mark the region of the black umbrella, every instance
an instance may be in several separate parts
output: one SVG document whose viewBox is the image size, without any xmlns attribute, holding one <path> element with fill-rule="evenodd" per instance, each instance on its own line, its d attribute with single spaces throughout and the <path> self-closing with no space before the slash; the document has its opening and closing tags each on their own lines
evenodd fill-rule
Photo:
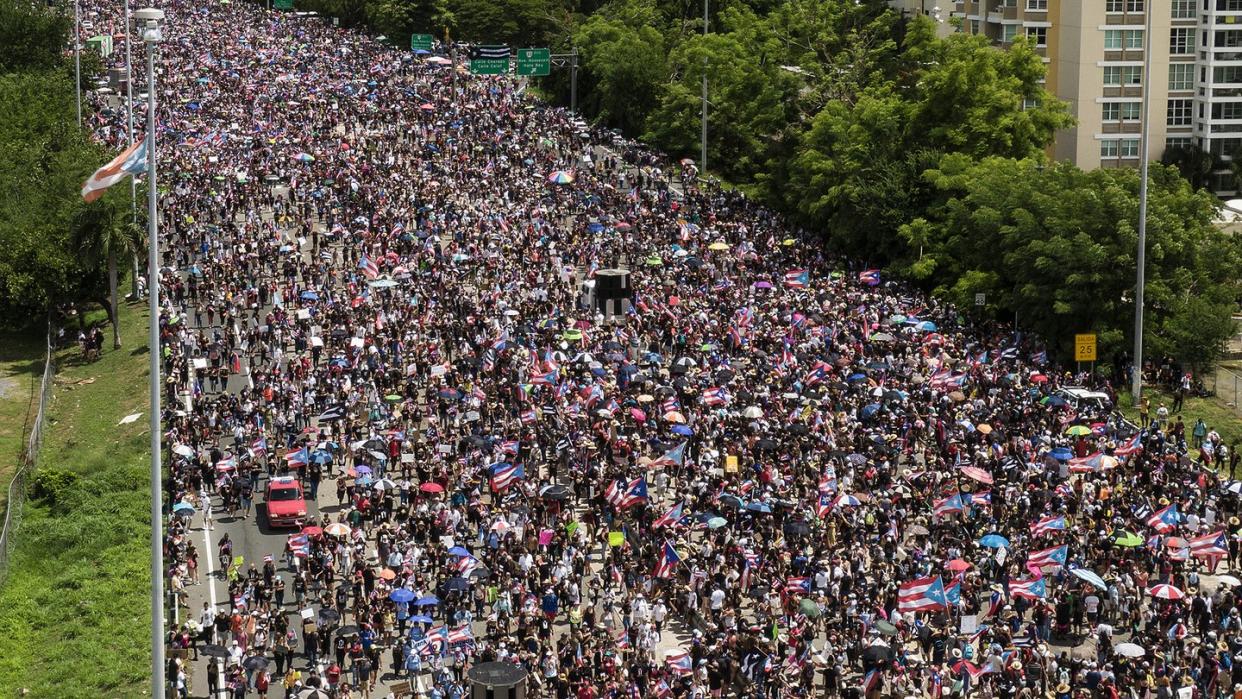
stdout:
<svg viewBox="0 0 1242 699">
<path fill-rule="evenodd" d="M 808 434 L 810 430 L 807 425 L 800 423 L 795 423 L 787 426 L 787 431 L 793 434 L 802 435 Z"/>
<path fill-rule="evenodd" d="M 214 644 L 207 644 L 200 649 L 200 653 L 209 657 L 220 658 L 228 658 L 230 654 L 229 650 L 222 645 Z"/>
<path fill-rule="evenodd" d="M 546 500 L 555 501 L 562 501 L 567 500 L 570 494 L 569 489 L 564 485 L 558 484 L 554 484 L 543 487 L 540 492 L 540 497 Z"/>
<path fill-rule="evenodd" d="M 376 438 L 369 439 L 362 445 L 365 450 L 383 451 L 387 449 L 387 443 L 380 439 Z"/>
<path fill-rule="evenodd" d="M 882 665 L 890 661 L 892 657 L 892 650 L 887 646 L 878 644 L 867 647 L 862 653 L 862 659 L 864 667 L 868 669 Z"/>
<path fill-rule="evenodd" d="M 327 623 L 339 621 L 341 615 L 337 610 L 330 608 L 321 608 L 318 615 L 320 619 Z"/>
<path fill-rule="evenodd" d="M 761 451 L 771 451 L 776 449 L 778 445 L 774 440 L 768 438 L 764 438 L 757 441 L 755 447 Z"/>
<path fill-rule="evenodd" d="M 740 509 L 744 503 L 738 496 L 728 493 L 718 496 L 718 502 L 723 506 L 731 507 L 735 509 Z"/>
<path fill-rule="evenodd" d="M 485 567 L 480 566 L 475 568 L 470 572 L 469 577 L 481 581 L 488 579 L 492 573 Z"/>
<path fill-rule="evenodd" d="M 271 663 L 265 656 L 255 655 L 245 659 L 242 664 L 245 669 L 250 670 L 259 670 L 264 669 Z"/>
<path fill-rule="evenodd" d="M 354 625 L 347 625 L 341 627 L 337 629 L 337 635 L 342 636 L 347 636 L 359 633 L 360 630 L 358 626 Z"/>
<path fill-rule="evenodd" d="M 445 589 L 449 591 L 465 591 L 469 589 L 470 581 L 463 577 L 455 577 L 448 580 L 445 584 Z"/>
<path fill-rule="evenodd" d="M 809 523 L 801 519 L 795 520 L 787 520 L 784 524 L 783 529 L 786 535 L 793 536 L 804 536 L 810 533 L 810 527 Z"/>
</svg>

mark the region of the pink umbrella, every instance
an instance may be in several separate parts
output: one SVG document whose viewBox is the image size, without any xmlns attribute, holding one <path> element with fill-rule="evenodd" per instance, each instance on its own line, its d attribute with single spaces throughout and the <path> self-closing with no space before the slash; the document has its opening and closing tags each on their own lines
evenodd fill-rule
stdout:
<svg viewBox="0 0 1242 699">
<path fill-rule="evenodd" d="M 638 408 L 631 408 L 629 412 L 636 422 L 645 422 L 647 418 L 646 413 L 642 410 Z"/>
<path fill-rule="evenodd" d="M 973 466 L 964 466 L 960 469 L 963 474 L 970 478 L 985 484 L 993 484 L 993 478 L 987 471 L 981 468 Z"/>
<path fill-rule="evenodd" d="M 945 567 L 950 571 L 961 572 L 970 569 L 973 565 L 961 559 L 953 559 L 946 563 Z"/>
<path fill-rule="evenodd" d="M 1159 584 L 1148 589 L 1148 592 L 1152 597 L 1169 600 L 1180 600 L 1185 598 L 1185 593 L 1176 587 L 1166 584 Z"/>
<path fill-rule="evenodd" d="M 426 482 L 419 485 L 419 490 L 426 493 L 438 493 L 443 492 L 444 488 L 440 484 L 433 482 Z"/>
</svg>

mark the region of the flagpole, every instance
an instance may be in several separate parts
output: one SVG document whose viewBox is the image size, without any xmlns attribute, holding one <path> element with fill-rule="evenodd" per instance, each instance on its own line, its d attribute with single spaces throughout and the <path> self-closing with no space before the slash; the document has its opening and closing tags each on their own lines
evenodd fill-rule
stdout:
<svg viewBox="0 0 1242 699">
<path fill-rule="evenodd" d="M 134 14 L 143 24 L 142 37 L 147 49 L 148 90 L 147 105 L 148 223 L 148 271 L 150 394 L 151 405 L 150 424 L 151 454 L 150 469 L 151 511 L 151 555 L 152 597 L 151 601 L 152 699 L 165 699 L 163 567 L 161 423 L 160 391 L 159 264 L 158 241 L 155 58 L 156 44 L 162 40 L 160 22 L 164 16 L 163 10 L 144 8 Z"/>
<path fill-rule="evenodd" d="M 134 28 L 131 23 L 130 10 L 130 0 L 124 0 L 124 10 L 126 33 L 125 51 L 126 79 L 127 121 L 128 142 L 131 147 L 134 143 L 133 88 L 133 75 L 131 45 Z M 137 205 L 136 178 L 131 177 L 131 207 L 132 221 L 136 226 L 137 220 Z M 138 275 L 137 255 L 133 254 L 134 275 Z"/>
</svg>

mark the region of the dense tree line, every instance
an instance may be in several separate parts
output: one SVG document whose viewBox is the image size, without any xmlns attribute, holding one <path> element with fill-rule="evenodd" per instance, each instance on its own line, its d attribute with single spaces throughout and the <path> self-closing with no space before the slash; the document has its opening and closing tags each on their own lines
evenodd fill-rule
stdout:
<svg viewBox="0 0 1242 699">
<path fill-rule="evenodd" d="M 62 8 L 20 0 L 0 0 L 0 326 L 20 328 L 43 322 L 49 312 L 73 303 L 95 302 L 114 314 L 119 260 L 128 260 L 128 228 L 120 211 L 127 211 L 128 188 L 122 188 L 87 206 L 78 193 L 88 174 L 114 156 L 92 142 L 87 132 L 76 124 L 73 60 L 66 49 L 70 44 L 70 15 Z M 98 70 L 100 62 L 87 54 L 83 63 L 84 83 Z"/>
</svg>

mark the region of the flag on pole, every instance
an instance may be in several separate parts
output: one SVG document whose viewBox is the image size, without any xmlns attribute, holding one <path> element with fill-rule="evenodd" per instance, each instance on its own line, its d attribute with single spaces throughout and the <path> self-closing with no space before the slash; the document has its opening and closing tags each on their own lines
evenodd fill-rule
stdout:
<svg viewBox="0 0 1242 699">
<path fill-rule="evenodd" d="M 94 201 L 101 197 L 106 189 L 119 182 L 129 175 L 136 175 L 141 173 L 147 168 L 146 151 L 146 138 L 135 142 L 123 151 L 114 159 L 97 170 L 86 180 L 82 187 L 81 194 L 84 200 L 89 203 Z"/>
</svg>

